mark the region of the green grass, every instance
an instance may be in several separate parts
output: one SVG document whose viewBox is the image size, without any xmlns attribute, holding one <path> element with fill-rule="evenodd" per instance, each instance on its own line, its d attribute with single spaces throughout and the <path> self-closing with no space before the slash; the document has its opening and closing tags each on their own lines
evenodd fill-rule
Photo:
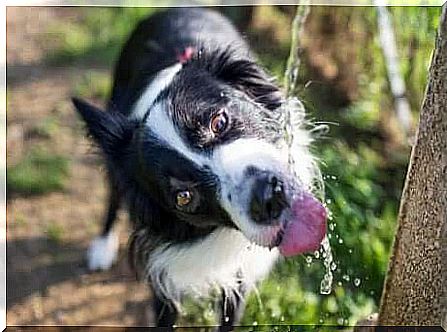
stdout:
<svg viewBox="0 0 447 332">
<path fill-rule="evenodd" d="M 96 7 L 90 10 L 81 9 L 80 10 L 86 10 L 80 21 L 63 24 L 54 24 L 50 27 L 48 36 L 58 39 L 58 47 L 47 55 L 47 60 L 51 63 L 89 63 L 93 62 L 109 68 L 115 62 L 123 43 L 137 23 L 143 18 L 160 9 L 157 8 L 143 7 L 134 8 L 130 7 L 102 8 Z"/>
<path fill-rule="evenodd" d="M 50 154 L 42 150 L 33 149 L 16 165 L 7 168 L 7 188 L 9 192 L 25 195 L 30 195 L 43 194 L 54 191 L 58 191 L 63 189 L 69 173 L 69 160 L 63 156 Z"/>
<path fill-rule="evenodd" d="M 64 232 L 64 228 L 61 226 L 55 223 L 51 223 L 49 224 L 48 224 L 45 230 L 45 233 L 48 239 L 56 243 L 60 243 L 62 240 L 62 239 Z"/>
<path fill-rule="evenodd" d="M 109 74 L 104 72 L 96 71 L 90 71 L 82 77 L 80 81 L 76 84 L 75 89 L 75 95 L 80 97 L 89 98 L 99 98 L 105 101 L 109 96 L 111 88 L 111 78 Z"/>
<path fill-rule="evenodd" d="M 58 130 L 59 128 L 59 120 L 54 116 L 49 116 L 40 121 L 33 127 L 29 130 L 28 135 L 35 137 L 47 139 L 51 138 Z"/>
</svg>

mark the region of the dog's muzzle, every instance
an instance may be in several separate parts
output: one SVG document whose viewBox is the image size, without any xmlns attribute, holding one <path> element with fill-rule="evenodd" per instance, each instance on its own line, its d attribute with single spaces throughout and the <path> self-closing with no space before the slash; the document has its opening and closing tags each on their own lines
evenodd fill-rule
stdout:
<svg viewBox="0 0 447 332">
<path fill-rule="evenodd" d="M 322 203 L 309 193 L 303 190 L 286 175 L 274 171 L 260 170 L 250 166 L 244 174 L 251 179 L 251 194 L 249 202 L 249 214 L 252 221 L 262 227 L 260 232 L 267 227 L 270 239 L 268 247 L 278 247 L 280 252 L 285 256 L 291 256 L 305 252 L 316 250 L 319 246 L 325 234 L 327 212 Z"/>
</svg>

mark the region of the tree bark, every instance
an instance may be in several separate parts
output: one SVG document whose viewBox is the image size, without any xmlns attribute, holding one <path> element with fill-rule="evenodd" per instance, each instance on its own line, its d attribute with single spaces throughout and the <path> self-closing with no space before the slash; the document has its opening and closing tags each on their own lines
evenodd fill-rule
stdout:
<svg viewBox="0 0 447 332">
<path fill-rule="evenodd" d="M 435 48 L 429 73 L 429 79 L 424 101 L 422 107 L 416 141 L 413 148 L 400 206 L 398 225 L 379 312 L 379 325 L 440 325 L 446 321 L 446 275 L 447 253 L 446 249 L 447 221 L 447 31 L 446 4 L 443 5 Z"/>
</svg>

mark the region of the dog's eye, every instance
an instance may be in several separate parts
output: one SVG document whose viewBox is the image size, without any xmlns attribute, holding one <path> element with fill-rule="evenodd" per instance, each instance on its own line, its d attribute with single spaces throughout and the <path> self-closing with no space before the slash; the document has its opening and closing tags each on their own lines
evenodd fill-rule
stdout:
<svg viewBox="0 0 447 332">
<path fill-rule="evenodd" d="M 225 110 L 221 110 L 221 111 L 212 117 L 210 124 L 210 128 L 213 133 L 217 135 L 222 133 L 223 132 L 224 132 L 228 125 L 228 116 Z"/>
<path fill-rule="evenodd" d="M 187 206 L 192 200 L 192 193 L 188 190 L 181 190 L 176 193 L 176 202 L 177 206 L 182 207 Z"/>
</svg>

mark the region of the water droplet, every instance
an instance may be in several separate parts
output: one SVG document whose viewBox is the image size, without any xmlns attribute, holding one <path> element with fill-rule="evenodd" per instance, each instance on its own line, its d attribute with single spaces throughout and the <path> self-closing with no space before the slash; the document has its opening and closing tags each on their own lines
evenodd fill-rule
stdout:
<svg viewBox="0 0 447 332">
<path fill-rule="evenodd" d="M 329 229 L 332 231 L 334 231 L 335 226 L 334 223 L 330 223 L 329 225 Z"/>
<path fill-rule="evenodd" d="M 326 199 L 326 203 L 329 204 L 333 203 L 332 202 L 331 199 Z"/>
<path fill-rule="evenodd" d="M 333 175 L 332 174 L 331 179 L 336 180 L 337 178 L 337 177 Z"/>
<path fill-rule="evenodd" d="M 357 287 L 360 285 L 361 281 L 359 278 L 355 278 L 354 281 L 354 285 Z"/>
<path fill-rule="evenodd" d="M 326 274 L 323 278 L 320 284 L 320 294 L 327 295 L 331 293 L 332 279 L 333 278 L 332 275 L 330 275 Z"/>
<path fill-rule="evenodd" d="M 336 284 L 341 287 L 342 286 L 342 282 L 340 281 Z"/>
<path fill-rule="evenodd" d="M 319 322 L 321 324 L 325 321 L 322 319 L 320 319 Z"/>
<path fill-rule="evenodd" d="M 352 250 L 352 249 L 349 249 L 348 251 L 351 255 L 353 251 Z"/>
<path fill-rule="evenodd" d="M 338 244 L 343 244 L 344 240 L 343 242 L 343 239 L 340 238 L 338 242 L 340 243 Z"/>
<path fill-rule="evenodd" d="M 258 325 L 257 321 L 254 321 L 253 324 L 253 326 L 257 326 Z"/>
<path fill-rule="evenodd" d="M 312 262 L 312 257 L 311 256 L 307 256 L 306 259 L 307 264 L 311 264 Z"/>
<path fill-rule="evenodd" d="M 229 317 L 227 316 L 225 316 L 225 322 L 228 322 L 229 321 Z"/>
<path fill-rule="evenodd" d="M 318 259 L 320 255 L 320 254 L 319 250 L 318 250 L 314 252 L 314 255 L 316 259 Z"/>
<path fill-rule="evenodd" d="M 337 319 L 337 324 L 339 325 L 343 325 L 344 320 L 343 317 L 341 317 Z"/>
<path fill-rule="evenodd" d="M 284 322 L 284 316 L 281 316 L 280 320 L 282 321 L 280 322 Z"/>
<path fill-rule="evenodd" d="M 350 279 L 349 275 L 344 275 L 342 276 L 343 280 L 348 281 L 350 281 Z"/>
<path fill-rule="evenodd" d="M 332 271 L 335 271 L 337 267 L 336 263 L 334 262 L 332 262 L 330 267 Z"/>
</svg>

